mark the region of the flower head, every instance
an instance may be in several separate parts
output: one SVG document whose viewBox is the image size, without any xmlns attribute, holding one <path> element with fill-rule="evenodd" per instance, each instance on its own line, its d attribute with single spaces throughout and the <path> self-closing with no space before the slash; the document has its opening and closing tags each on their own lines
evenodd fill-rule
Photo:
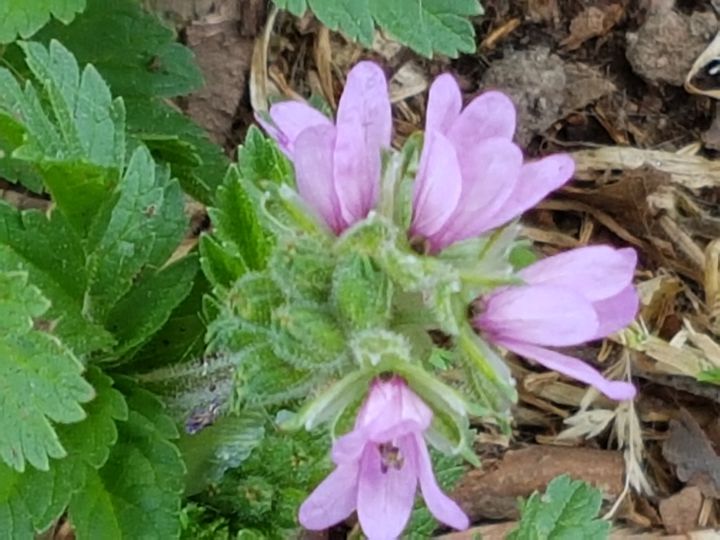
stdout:
<svg viewBox="0 0 720 540">
<path fill-rule="evenodd" d="M 432 421 L 432 412 L 420 398 L 414 394 L 402 379 L 396 377 L 388 381 L 375 380 L 356 420 L 354 430 L 338 439 L 333 446 L 332 455 L 336 468 L 315 490 L 300 508 L 299 519 L 303 526 L 312 530 L 322 530 L 344 520 L 356 509 L 363 531 L 370 540 L 389 540 L 399 537 L 408 521 L 414 504 L 418 482 L 429 511 L 440 521 L 457 529 L 468 528 L 468 518 L 458 506 L 441 491 L 435 479 L 428 451 L 422 435 Z"/>
<path fill-rule="evenodd" d="M 295 166 L 297 188 L 302 198 L 328 225 L 337 234 L 366 216 L 376 203 L 381 173 L 381 149 L 390 146 L 392 124 L 391 111 L 385 75 L 378 65 L 371 62 L 360 62 L 349 72 L 345 88 L 340 100 L 335 124 L 320 112 L 306 104 L 298 101 L 287 101 L 273 105 L 269 112 L 273 125 L 258 119 L 262 126 L 277 142 Z"/>
<path fill-rule="evenodd" d="M 427 112 L 425 140 L 414 189 L 414 208 L 410 234 L 426 240 L 432 252 L 439 251 L 453 243 L 480 235 L 515 218 L 569 180 L 574 170 L 573 160 L 565 154 L 556 154 L 534 162 L 524 163 L 521 150 L 511 141 L 515 130 L 516 111 L 507 95 L 494 91 L 483 93 L 462 110 L 462 97 L 457 84 L 451 75 L 445 74 L 435 80 L 430 90 Z"/>
<path fill-rule="evenodd" d="M 632 399 L 636 389 L 628 383 L 607 380 L 593 368 L 581 361 L 546 348 L 576 345 L 606 336 L 627 326 L 636 316 L 639 301 L 631 281 L 637 260 L 637 254 L 631 247 L 617 250 L 607 246 L 594 246 L 576 249 L 542 260 L 521 271 L 520 275 L 526 284 L 504 288 L 481 299 L 482 310 L 474 319 L 474 325 L 491 341 L 521 356 L 532 359 L 546 367 L 593 386 L 612 399 Z"/>
</svg>

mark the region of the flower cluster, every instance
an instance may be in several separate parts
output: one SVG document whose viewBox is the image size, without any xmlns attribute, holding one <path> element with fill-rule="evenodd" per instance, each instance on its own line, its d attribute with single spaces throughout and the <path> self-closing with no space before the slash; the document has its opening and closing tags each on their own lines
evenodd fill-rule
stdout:
<svg viewBox="0 0 720 540">
<path fill-rule="evenodd" d="M 512 141 L 517 116 L 511 100 L 502 93 L 491 91 L 480 95 L 463 108 L 459 87 L 449 74 L 436 78 L 429 92 L 423 147 L 412 173 L 409 219 L 401 225 L 407 246 L 419 257 L 444 261 L 445 253 L 501 229 L 571 178 L 575 166 L 569 155 L 555 154 L 536 161 L 525 161 L 521 149 Z M 639 303 L 632 282 L 637 257 L 633 250 L 594 246 L 576 249 L 530 264 L 496 287 L 473 289 L 472 314 L 467 323 L 474 331 L 473 338 L 511 352 L 594 387 L 614 400 L 632 399 L 636 389 L 629 383 L 608 380 L 586 363 L 551 349 L 584 343 L 607 336 L 631 323 Z M 370 539 L 396 538 L 408 522 L 418 484 L 428 508 L 438 520 L 459 530 L 468 527 L 468 520 L 460 508 L 441 491 L 434 477 L 425 441 L 434 420 L 433 409 L 405 373 L 373 376 L 352 431 L 336 439 L 332 454 L 336 468 L 301 506 L 299 520 L 308 529 L 322 529 L 344 520 L 356 509 L 362 529 Z M 372 216 L 381 203 L 386 166 L 384 156 L 391 151 L 392 118 L 386 78 L 377 64 L 361 62 L 350 71 L 334 122 L 304 103 L 292 101 L 272 105 L 267 119 L 258 119 L 294 165 L 297 191 L 309 210 L 339 238 Z"/>
</svg>

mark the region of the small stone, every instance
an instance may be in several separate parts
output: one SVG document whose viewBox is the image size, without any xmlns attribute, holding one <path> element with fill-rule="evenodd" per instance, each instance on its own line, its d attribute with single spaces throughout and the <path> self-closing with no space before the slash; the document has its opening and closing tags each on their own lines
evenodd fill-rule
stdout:
<svg viewBox="0 0 720 540">
<path fill-rule="evenodd" d="M 685 488 L 679 492 L 661 501 L 659 505 L 659 510 L 664 526 L 669 534 L 683 534 L 698 528 L 698 518 L 703 501 L 702 493 L 699 488 L 693 486 Z"/>
</svg>

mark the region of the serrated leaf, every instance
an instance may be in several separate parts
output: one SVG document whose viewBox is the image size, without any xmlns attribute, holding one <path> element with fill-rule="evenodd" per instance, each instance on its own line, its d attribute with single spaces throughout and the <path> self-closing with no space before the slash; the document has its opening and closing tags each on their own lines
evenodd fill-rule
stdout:
<svg viewBox="0 0 720 540">
<path fill-rule="evenodd" d="M 87 0 L 87 9 L 69 25 L 51 23 L 34 38 L 45 43 L 56 38 L 72 51 L 80 64 L 93 64 L 109 84 L 115 95 L 172 97 L 187 94 L 202 86 L 203 80 L 190 49 L 177 42 L 177 37 L 171 29 L 163 25 L 156 16 L 143 10 L 136 0 Z"/>
<path fill-rule="evenodd" d="M 113 306 L 130 290 L 142 269 L 147 266 L 159 268 L 171 254 L 183 236 L 187 221 L 183 211 L 183 196 L 177 181 L 169 179 L 168 171 L 158 170 L 146 148 L 140 147 L 133 153 L 124 175 L 112 197 L 99 212 L 90 232 L 90 255 L 88 259 L 88 292 L 85 299 L 85 311 L 96 320 L 105 321 Z"/>
<path fill-rule="evenodd" d="M 190 359 L 201 357 L 204 350 L 204 338 L 206 331 L 206 325 L 202 314 L 203 300 L 210 290 L 209 284 L 202 274 L 197 273 L 191 290 L 187 297 L 173 311 L 168 320 L 138 352 L 132 356 L 131 362 L 144 372 L 169 364 L 178 364 L 186 362 Z"/>
<path fill-rule="evenodd" d="M 66 453 L 51 422 L 58 423 L 71 423 L 81 421 L 86 415 L 80 404 L 91 400 L 94 396 L 93 389 L 82 376 L 83 366 L 70 350 L 49 334 L 33 330 L 33 319 L 42 315 L 50 305 L 36 287 L 28 285 L 28 275 L 24 272 L 5 272 L 0 274 L 0 330 L 0 395 L 4 397 L 0 413 L 0 456 L 4 462 L 19 471 L 24 471 L 26 462 L 41 470 L 48 470 L 50 457 L 63 458 Z"/>
<path fill-rule="evenodd" d="M 272 244 L 261 225 L 255 203 L 248 194 L 237 166 L 231 166 L 223 183 L 217 192 L 215 207 L 208 210 L 215 227 L 215 235 L 228 248 L 232 249 L 231 253 L 240 257 L 247 268 L 251 270 L 258 270 L 264 268 Z M 208 258 L 212 254 L 207 251 L 203 254 Z M 210 274 L 208 278 L 213 279 Z"/>
<path fill-rule="evenodd" d="M 245 180 L 253 182 L 268 180 L 276 184 L 292 183 L 292 168 L 288 160 L 279 149 L 274 141 L 264 136 L 256 126 L 251 126 L 248 130 L 244 143 L 238 149 L 238 155 L 237 159 L 240 176 Z"/>
<path fill-rule="evenodd" d="M 43 188 L 42 178 L 34 165 L 30 163 L 12 157 L 12 153 L 23 144 L 25 133 L 24 127 L 16 120 L 5 114 L 0 113 L 0 177 L 6 180 L 20 184 L 32 191 L 38 193 L 42 192 Z"/>
<path fill-rule="evenodd" d="M 19 120 L 25 129 L 25 143 L 14 151 L 13 157 L 37 164 L 44 181 L 59 208 L 78 231 L 84 233 L 98 208 L 105 199 L 117 180 L 125 158 L 125 143 L 124 108 L 121 100 L 113 100 L 108 87 L 94 68 L 89 65 L 81 72 L 71 53 L 56 41 L 52 41 L 47 49 L 38 43 L 22 43 L 28 65 L 42 88 L 43 95 L 29 82 L 23 91 L 9 70 L 0 68 L 0 110 Z"/>
<path fill-rule="evenodd" d="M 263 439 L 265 419 L 261 412 L 253 411 L 243 411 L 237 416 L 226 416 L 195 434 L 183 434 L 177 443 L 188 471 L 185 491 L 186 495 L 194 495 L 211 483 L 220 481 L 225 471 L 240 465 Z"/>
<path fill-rule="evenodd" d="M 180 182 L 187 193 L 205 204 L 210 204 L 217 189 L 225 177 L 229 162 L 222 149 L 209 140 L 206 132 L 185 115 L 163 101 L 158 99 L 126 99 L 128 129 L 131 134 L 149 147 L 155 159 L 169 164 L 173 174 Z M 177 141 L 191 145 L 200 161 L 199 166 L 192 166 L 186 162 L 181 162 L 168 156 L 166 152 L 161 152 L 153 142 L 159 136 L 175 138 Z"/>
<path fill-rule="evenodd" d="M 34 0 L 29 2 L 25 0 L 4 0 L 0 5 L 0 44 L 12 42 L 18 35 L 27 39 L 48 22 L 52 16 L 66 24 L 72 20 L 77 13 L 85 9 L 86 0 Z"/>
<path fill-rule="evenodd" d="M 184 466 L 176 446 L 167 439 L 177 434 L 170 419 L 163 414 L 161 403 L 150 394 L 136 388 L 125 387 L 128 398 L 129 414 L 126 422 L 118 424 L 119 440 L 113 448 L 105 465 L 98 471 L 89 471 L 83 489 L 73 495 L 69 508 L 69 517 L 75 529 L 78 540 L 144 538 L 178 538 L 180 531 L 180 499 L 183 487 Z"/>
<path fill-rule="evenodd" d="M 42 318 L 54 325 L 54 334 L 77 353 L 85 353 L 109 347 L 113 342 L 112 336 L 101 327 L 85 319 L 82 314 L 82 300 L 87 280 L 83 250 L 80 240 L 62 215 L 56 212 L 49 217 L 36 210 L 19 211 L 0 200 L 0 270 L 23 270 L 29 273 L 31 283 L 39 288 L 52 305 Z"/>
<path fill-rule="evenodd" d="M 482 13 L 478 0 L 456 0 L 452 2 L 445 0 L 369 0 L 370 8 L 377 23 L 397 39 L 425 56 L 430 57 L 434 51 L 452 57 L 457 57 L 459 52 L 475 52 L 475 35 L 472 23 L 466 18 Z"/>
<path fill-rule="evenodd" d="M 475 52 L 475 32 L 469 17 L 481 14 L 482 8 L 477 0 L 455 0 L 451 2 L 447 0 L 306 0 L 310 7 L 320 21 L 333 30 L 339 30 L 352 39 L 357 40 L 366 45 L 371 45 L 374 34 L 373 20 L 385 31 L 401 42 L 423 55 L 429 57 L 436 52 L 452 57 L 457 57 L 460 52 Z M 274 0 L 275 4 L 299 16 L 303 14 L 307 6 L 305 0 Z"/>
<path fill-rule="evenodd" d="M 174 308 L 178 306 L 191 290 L 198 267 L 196 256 L 189 256 L 178 261 L 142 280 L 114 306 L 108 316 L 108 328 L 117 337 L 120 347 L 115 353 L 121 355 L 138 347 L 156 332 L 169 318 Z"/>
<path fill-rule="evenodd" d="M 602 502 L 602 495 L 599 490 L 584 482 L 571 479 L 567 474 L 551 480 L 544 495 L 536 493 L 523 503 L 521 520 L 517 528 L 508 536 L 508 540 L 571 540 L 575 538 L 582 538 L 588 540 L 605 540 L 608 536 L 611 523 L 596 518 Z"/>
<path fill-rule="evenodd" d="M 43 531 L 64 512 L 73 492 L 83 487 L 87 470 L 101 467 L 108 457 L 109 449 L 117 440 L 116 420 L 126 420 L 127 408 L 121 394 L 112 387 L 112 380 L 95 368 L 89 368 L 87 378 L 96 390 L 96 397 L 85 406 L 87 418 L 79 423 L 59 426 L 57 431 L 62 444 L 67 450 L 68 456 L 60 460 L 52 460 L 50 471 L 39 471 L 31 468 L 21 474 L 0 462 L 0 538 L 18 540 L 34 537 L 33 531 L 38 532 Z"/>
<path fill-rule="evenodd" d="M 322 22 L 332 30 L 340 30 L 349 38 L 367 45 L 371 45 L 374 34 L 374 25 L 368 0 L 309 0 L 310 6 L 313 11 Z"/>
</svg>

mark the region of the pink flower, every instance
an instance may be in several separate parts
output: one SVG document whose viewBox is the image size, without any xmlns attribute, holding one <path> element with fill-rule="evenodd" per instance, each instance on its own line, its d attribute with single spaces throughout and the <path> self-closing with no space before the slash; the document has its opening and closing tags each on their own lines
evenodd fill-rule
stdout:
<svg viewBox="0 0 720 540">
<path fill-rule="evenodd" d="M 306 104 L 296 101 L 281 102 L 272 106 L 269 113 L 274 125 L 258 120 L 264 128 L 277 142 L 295 166 L 297 189 L 308 205 L 338 234 L 354 223 L 365 218 L 377 201 L 381 170 L 381 149 L 390 146 L 392 125 L 391 110 L 385 75 L 378 65 L 371 62 L 360 62 L 349 72 L 345 88 L 340 100 L 335 124 L 320 112 Z"/>
<path fill-rule="evenodd" d="M 593 386 L 610 398 L 619 400 L 630 399 L 635 395 L 635 388 L 629 383 L 607 380 L 597 371 L 582 361 L 551 350 L 545 347 L 576 345 L 606 336 L 627 326 L 636 316 L 639 301 L 631 281 L 637 260 L 636 252 L 630 248 L 616 250 L 607 246 L 594 246 L 576 249 L 542 260 L 522 270 L 520 275 L 526 284 L 520 286 L 503 288 L 481 300 L 482 310 L 474 319 L 474 325 L 491 341 L 517 354 L 534 360 L 546 367 Z"/>
<path fill-rule="evenodd" d="M 300 523 L 309 530 L 323 530 L 346 519 L 356 509 L 364 533 L 371 540 L 395 539 L 401 534 L 409 519 L 414 503 L 418 481 L 428 509 L 440 521 L 457 529 L 465 529 L 469 526 L 468 518 L 458 506 L 441 491 L 435 479 L 428 451 L 422 435 L 432 421 L 432 412 L 418 396 L 413 393 L 402 379 L 396 377 L 389 381 L 376 380 L 357 417 L 354 430 L 338 439 L 333 446 L 332 457 L 337 467 L 315 490 L 301 506 L 299 514 Z"/>
<path fill-rule="evenodd" d="M 426 239 L 432 252 L 436 252 L 456 242 L 480 235 L 517 217 L 570 179 L 575 164 L 567 154 L 552 155 L 540 160 L 524 164 L 521 150 L 511 141 L 515 130 L 516 111 L 510 99 L 502 93 L 491 91 L 478 96 L 463 111 L 461 93 L 453 77 L 446 73 L 435 80 L 430 90 L 427 112 L 425 140 L 414 189 L 414 210 L 410 233 L 412 237 Z"/>
</svg>

